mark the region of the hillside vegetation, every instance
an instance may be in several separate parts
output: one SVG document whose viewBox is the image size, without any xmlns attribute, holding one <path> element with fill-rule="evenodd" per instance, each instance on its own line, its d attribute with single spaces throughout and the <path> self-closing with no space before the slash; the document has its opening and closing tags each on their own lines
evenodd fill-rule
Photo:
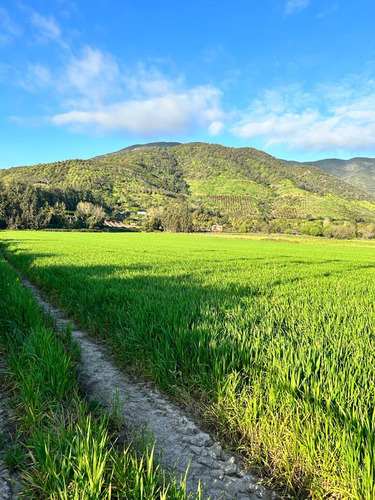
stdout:
<svg viewBox="0 0 375 500">
<path fill-rule="evenodd" d="M 261 230 L 265 223 L 269 229 L 269 220 L 276 221 L 274 231 L 293 232 L 301 227 L 301 221 L 320 221 L 317 234 L 324 234 L 323 220 L 369 223 L 375 223 L 375 197 L 314 167 L 299 167 L 291 166 L 261 151 L 251 148 L 233 148 L 202 143 L 177 144 L 173 143 L 162 143 L 157 145 L 142 146 L 138 145 L 110 154 L 86 160 L 73 160 L 0 170 L 0 181 L 4 182 L 3 192 L 13 183 L 28 181 L 39 194 L 48 193 L 43 199 L 51 209 L 49 213 L 55 214 L 54 208 L 57 203 L 60 210 L 75 211 L 72 199 L 103 207 L 106 211 L 102 218 L 132 221 L 135 225 L 145 223 L 136 215 L 138 211 L 148 213 L 149 224 L 155 229 L 175 230 L 182 226 L 199 230 L 209 229 L 215 222 L 233 230 Z M 185 205 L 188 220 L 183 225 L 172 221 Z"/>
<path fill-rule="evenodd" d="M 347 182 L 375 196 L 375 158 L 360 158 L 356 157 L 348 160 L 334 159 L 325 159 L 312 162 L 306 162 L 302 163 L 294 161 L 287 161 L 285 162 L 292 166 L 301 166 L 316 167 L 331 175 Z"/>
</svg>

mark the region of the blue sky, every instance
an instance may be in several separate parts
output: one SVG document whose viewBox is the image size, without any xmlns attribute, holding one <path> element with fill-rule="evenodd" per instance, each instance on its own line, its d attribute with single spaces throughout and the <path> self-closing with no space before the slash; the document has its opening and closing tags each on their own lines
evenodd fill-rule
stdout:
<svg viewBox="0 0 375 500">
<path fill-rule="evenodd" d="M 307 160 L 331 157 L 375 156 L 375 38 L 374 34 L 375 2 L 371 0 L 211 0 L 170 1 L 114 0 L 81 1 L 59 0 L 23 2 L 5 0 L 0 3 L 0 168 L 71 158 L 86 158 L 120 149 L 131 144 L 162 140 L 186 142 L 202 141 L 233 146 L 252 146 L 281 158 Z"/>
</svg>

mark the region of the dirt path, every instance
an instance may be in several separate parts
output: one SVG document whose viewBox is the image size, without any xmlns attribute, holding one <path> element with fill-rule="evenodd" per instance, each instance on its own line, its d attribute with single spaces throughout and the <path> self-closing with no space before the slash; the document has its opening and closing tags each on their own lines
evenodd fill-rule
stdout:
<svg viewBox="0 0 375 500">
<path fill-rule="evenodd" d="M 118 396 L 120 416 L 133 430 L 140 432 L 147 426 L 147 430 L 154 434 L 156 452 L 162 451 L 162 466 L 166 471 L 174 469 L 177 476 L 184 475 L 187 467 L 189 466 L 187 485 L 189 491 L 196 490 L 199 480 L 204 487 L 204 498 L 211 496 L 212 500 L 236 497 L 238 500 L 277 499 L 277 495 L 258 484 L 259 480 L 244 470 L 238 459 L 224 452 L 219 443 L 215 442 L 207 433 L 199 429 L 195 422 L 183 414 L 180 408 L 169 401 L 156 390 L 144 383 L 133 380 L 117 368 L 103 346 L 89 339 L 82 331 L 75 329 L 71 322 L 64 317 L 61 311 L 43 299 L 39 291 L 27 280 L 21 276 L 22 282 L 33 294 L 41 307 L 55 319 L 59 328 L 71 324 L 73 331 L 73 337 L 81 347 L 82 356 L 81 369 L 86 390 L 93 399 L 101 401 L 106 407 L 110 407 Z"/>
</svg>

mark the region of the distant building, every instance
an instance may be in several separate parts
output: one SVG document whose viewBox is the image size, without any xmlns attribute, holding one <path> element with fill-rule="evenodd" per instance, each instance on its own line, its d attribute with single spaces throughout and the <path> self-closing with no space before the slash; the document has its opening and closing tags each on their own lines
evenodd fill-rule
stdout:
<svg viewBox="0 0 375 500">
<path fill-rule="evenodd" d="M 137 215 L 146 215 L 147 213 L 147 211 L 142 210 L 138 210 L 140 211 L 137 211 Z"/>
<path fill-rule="evenodd" d="M 215 224 L 213 226 L 212 224 L 211 231 L 216 232 L 224 231 L 223 230 L 223 226 Z"/>
</svg>

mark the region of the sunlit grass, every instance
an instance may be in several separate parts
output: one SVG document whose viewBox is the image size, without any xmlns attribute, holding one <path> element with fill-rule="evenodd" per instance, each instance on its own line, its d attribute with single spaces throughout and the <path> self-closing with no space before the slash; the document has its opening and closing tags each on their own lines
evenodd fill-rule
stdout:
<svg viewBox="0 0 375 500">
<path fill-rule="evenodd" d="M 58 499 L 95 500 L 117 498 L 144 500 L 181 500 L 187 497 L 185 482 L 166 477 L 154 458 L 153 448 L 148 445 L 141 452 L 129 447 L 122 453 L 117 447 L 113 433 L 108 429 L 115 424 L 98 409 L 92 412 L 85 401 L 80 397 L 76 375 L 76 365 L 80 350 L 72 343 L 70 330 L 56 334 L 47 323 L 30 292 L 23 288 L 16 274 L 0 256 L 0 349 L 7 362 L 6 383 L 15 413 L 17 426 L 17 440 L 9 446 L 4 457 L 5 466 L 18 469 L 22 482 L 22 497 L 29 499 Z"/>
<path fill-rule="evenodd" d="M 375 269 L 373 244 L 368 248 L 338 244 L 325 246 L 318 240 L 300 238 L 298 243 L 252 239 L 204 238 L 190 235 L 11 233 L 3 233 L 3 243 L 10 258 L 86 329 L 111 344 L 120 362 L 138 372 L 178 398 L 185 399 L 187 393 L 199 403 L 201 413 L 228 441 L 239 447 L 249 461 L 297 496 L 329 497 L 371 500 L 375 495 L 375 435 L 374 431 L 375 353 L 374 333 L 375 327 Z"/>
</svg>

